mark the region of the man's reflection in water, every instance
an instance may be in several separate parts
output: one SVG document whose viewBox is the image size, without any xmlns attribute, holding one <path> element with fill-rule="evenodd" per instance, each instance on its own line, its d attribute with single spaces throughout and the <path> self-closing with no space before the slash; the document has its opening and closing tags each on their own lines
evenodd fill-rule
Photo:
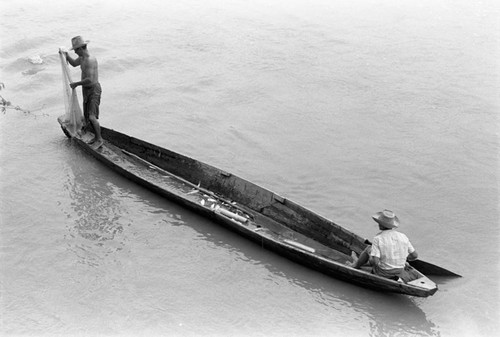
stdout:
<svg viewBox="0 0 500 337">
<path fill-rule="evenodd" d="M 79 258 L 79 262 L 91 265 L 99 265 L 102 259 L 110 254 L 123 249 L 125 239 L 123 235 L 124 227 L 130 224 L 130 219 L 127 219 L 127 211 L 120 201 L 122 196 L 118 188 L 100 175 L 85 171 L 84 167 L 75 163 L 70 163 L 73 176 L 69 175 L 66 185 L 71 201 L 72 212 L 67 217 L 71 219 L 68 223 L 69 236 L 73 239 L 69 241 L 70 249 L 76 253 Z"/>
</svg>

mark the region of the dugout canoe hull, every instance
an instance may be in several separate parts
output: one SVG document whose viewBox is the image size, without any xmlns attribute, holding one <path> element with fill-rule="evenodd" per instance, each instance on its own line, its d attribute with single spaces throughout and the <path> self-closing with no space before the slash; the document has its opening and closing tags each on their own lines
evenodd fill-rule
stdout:
<svg viewBox="0 0 500 337">
<path fill-rule="evenodd" d="M 373 275 L 369 271 L 354 269 L 344 264 L 351 259 L 351 252 L 361 253 L 366 246 L 365 239 L 321 216 L 271 191 L 225 171 L 172 151 L 110 129 L 102 127 L 102 135 L 105 140 L 104 146 L 96 150 L 86 143 L 92 135 L 74 137 L 66 130 L 64 121 L 59 120 L 63 131 L 83 149 L 100 161 L 127 178 L 214 221 L 255 242 L 263 247 L 310 268 L 351 283 L 376 290 L 421 297 L 433 295 L 437 290 L 436 284 L 423 274 L 411 266 L 406 267 L 407 282 L 400 282 Z"/>
</svg>

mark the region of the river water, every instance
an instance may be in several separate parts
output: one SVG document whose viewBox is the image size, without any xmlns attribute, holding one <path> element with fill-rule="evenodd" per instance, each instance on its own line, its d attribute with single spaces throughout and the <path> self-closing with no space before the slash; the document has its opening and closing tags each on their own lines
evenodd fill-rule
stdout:
<svg viewBox="0 0 500 337">
<path fill-rule="evenodd" d="M 495 1 L 375 1 L 291 0 L 79 1 L 1 0 L 0 5 L 0 82 L 5 85 L 0 94 L 14 106 L 0 114 L 0 227 L 1 335 L 45 336 L 492 336 L 499 328 L 499 126 L 499 8 Z M 69 44 L 75 34 L 90 40 L 89 51 L 97 57 L 102 88 L 101 125 L 141 138 L 232 172 L 297 202 L 370 239 L 377 231 L 370 215 L 384 208 L 395 210 L 402 222 L 401 230 L 408 235 L 422 258 L 464 275 L 459 279 L 436 278 L 440 291 L 426 299 L 379 293 L 342 282 L 294 264 L 118 176 L 84 153 L 63 135 L 55 119 L 64 111 L 58 48 Z"/>
</svg>

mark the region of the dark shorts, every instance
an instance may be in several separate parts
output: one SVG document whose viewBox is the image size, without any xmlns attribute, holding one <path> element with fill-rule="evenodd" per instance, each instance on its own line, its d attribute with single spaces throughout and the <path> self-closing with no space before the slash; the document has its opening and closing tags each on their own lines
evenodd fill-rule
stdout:
<svg viewBox="0 0 500 337">
<path fill-rule="evenodd" d="M 100 85 L 101 84 L 97 83 L 91 86 L 83 87 L 82 92 L 83 90 L 83 106 L 85 121 L 88 122 L 90 116 L 95 116 L 98 120 L 99 116 L 99 108 L 101 97 L 102 90 Z"/>
</svg>

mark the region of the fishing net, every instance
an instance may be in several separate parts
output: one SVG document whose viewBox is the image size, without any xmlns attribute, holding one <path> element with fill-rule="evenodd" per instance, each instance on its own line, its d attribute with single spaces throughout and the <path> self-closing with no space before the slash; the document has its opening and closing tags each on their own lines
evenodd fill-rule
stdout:
<svg viewBox="0 0 500 337">
<path fill-rule="evenodd" d="M 72 82 L 68 64 L 63 53 L 59 53 L 61 63 L 62 71 L 62 76 L 63 94 L 65 106 L 65 114 L 59 117 L 59 121 L 63 124 L 66 130 L 72 137 L 76 137 L 81 129 L 83 125 L 83 116 L 82 112 L 75 89 L 71 89 L 70 84 Z"/>
</svg>

